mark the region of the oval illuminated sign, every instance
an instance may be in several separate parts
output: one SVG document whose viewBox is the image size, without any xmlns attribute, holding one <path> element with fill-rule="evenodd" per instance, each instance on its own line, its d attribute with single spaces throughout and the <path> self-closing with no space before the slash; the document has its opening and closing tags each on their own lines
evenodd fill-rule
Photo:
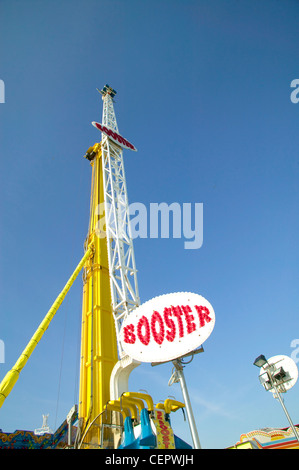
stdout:
<svg viewBox="0 0 299 470">
<path fill-rule="evenodd" d="M 120 339 L 124 352 L 134 359 L 143 362 L 165 362 L 170 361 L 189 353 L 201 345 L 210 336 L 215 324 L 215 314 L 212 306 L 205 298 L 197 294 L 186 292 L 179 292 L 160 296 L 146 302 L 132 312 L 124 321 L 120 333 Z"/>
<path fill-rule="evenodd" d="M 131 149 L 129 150 L 137 151 L 136 147 L 127 140 L 117 133 L 111 129 L 101 124 L 96 122 L 92 122 L 92 125 L 98 129 L 102 132 L 118 145 L 119 145 L 124 148 Z"/>
</svg>

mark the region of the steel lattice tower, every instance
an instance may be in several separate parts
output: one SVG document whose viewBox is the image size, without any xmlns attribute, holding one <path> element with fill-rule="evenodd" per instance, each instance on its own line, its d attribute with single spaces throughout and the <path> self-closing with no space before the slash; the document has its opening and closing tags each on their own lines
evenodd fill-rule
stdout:
<svg viewBox="0 0 299 470">
<path fill-rule="evenodd" d="M 101 143 L 105 208 L 105 217 L 111 291 L 113 314 L 115 319 L 117 340 L 119 349 L 120 357 L 124 356 L 119 340 L 119 333 L 123 319 L 134 309 L 140 304 L 137 279 L 137 275 L 129 217 L 129 207 L 126 184 L 122 147 L 113 142 L 105 133 L 102 133 L 102 139 Z M 118 134 L 118 128 L 113 103 L 113 98 L 116 92 L 106 85 L 101 92 L 103 100 L 103 108 L 102 125 Z"/>
<path fill-rule="evenodd" d="M 81 444 L 88 447 L 102 445 L 100 439 L 110 440 L 109 433 L 99 434 L 98 422 L 100 417 L 101 425 L 112 421 L 103 412 L 108 402 L 117 398 L 126 390 L 129 374 L 139 363 L 124 355 L 119 337 L 121 326 L 124 318 L 140 304 L 138 291 L 136 270 L 129 216 L 129 208 L 124 168 L 122 145 L 128 144 L 133 146 L 119 135 L 113 104 L 113 98 L 116 92 L 107 85 L 101 92 L 103 100 L 102 124 L 92 123 L 102 131 L 101 142 L 88 149 L 85 157 L 90 161 L 92 168 L 90 215 L 88 234 L 85 244 L 85 249 L 93 249 L 93 256 L 87 260 L 84 266 L 84 281 L 83 294 L 79 410 Z"/>
</svg>

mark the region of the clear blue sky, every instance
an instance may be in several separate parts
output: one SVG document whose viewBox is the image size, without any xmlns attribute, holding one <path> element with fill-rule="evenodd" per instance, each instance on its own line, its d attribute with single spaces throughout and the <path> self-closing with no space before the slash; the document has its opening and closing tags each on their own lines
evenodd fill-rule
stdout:
<svg viewBox="0 0 299 470">
<path fill-rule="evenodd" d="M 0 104 L 1 279 L 0 338 L 5 342 L 5 363 L 0 365 L 1 379 L 13 365 L 83 254 L 83 244 L 88 226 L 91 168 L 83 156 L 88 147 L 99 140 L 99 134 L 90 121 L 101 121 L 102 102 L 95 88 L 108 83 L 117 90 L 115 109 L 120 133 L 138 147 L 138 152 L 124 152 L 129 200 L 147 205 L 153 202 L 201 202 L 204 206 L 204 243 L 199 250 L 185 250 L 183 239 L 137 239 L 134 243 L 141 302 L 161 294 L 178 291 L 191 291 L 204 295 L 213 306 L 216 316 L 216 328 L 204 345 L 205 351 L 184 369 L 203 448 L 222 448 L 234 444 L 243 433 L 266 426 L 285 427 L 288 423 L 278 403 L 262 389 L 258 381 L 258 369 L 251 364 L 258 355 L 292 355 L 291 342 L 299 337 L 299 262 L 298 249 L 299 105 L 290 101 L 290 82 L 299 77 L 299 2 L 294 0 L 170 0 L 137 0 L 33 1 L 0 0 L 0 77 L 5 83 L 5 104 Z M 58 427 L 77 398 L 82 284 L 80 276 L 0 411 L 0 428 L 6 431 L 40 428 L 43 414 L 50 413 L 49 423 L 52 428 Z M 146 389 L 158 401 L 172 395 L 181 400 L 180 385 L 167 386 L 173 364 L 154 367 L 142 365 L 131 374 L 130 390 Z M 299 423 L 299 383 L 287 394 L 285 403 L 295 423 Z M 172 419 L 175 432 L 190 442 L 189 431 L 180 414 Z"/>
</svg>

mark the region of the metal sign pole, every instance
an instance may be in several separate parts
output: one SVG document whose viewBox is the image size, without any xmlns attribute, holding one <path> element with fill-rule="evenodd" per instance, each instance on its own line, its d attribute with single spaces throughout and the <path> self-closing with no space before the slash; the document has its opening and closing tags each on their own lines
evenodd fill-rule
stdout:
<svg viewBox="0 0 299 470">
<path fill-rule="evenodd" d="M 176 369 L 176 378 L 175 382 L 179 380 L 181 387 L 184 400 L 186 407 L 187 416 L 194 447 L 196 449 L 201 449 L 200 441 L 199 438 L 194 417 L 190 399 L 183 371 L 182 361 L 178 359 L 173 361 L 172 361 Z"/>
<path fill-rule="evenodd" d="M 264 355 L 261 355 L 254 360 L 254 365 L 261 368 L 259 379 L 266 391 L 272 391 L 274 398 L 278 399 L 291 426 L 294 436 L 299 443 L 299 437 L 298 430 L 294 425 L 282 399 L 281 394 L 286 392 L 293 387 L 297 380 L 298 376 L 298 370 L 294 361 L 287 356 L 280 355 L 272 357 L 268 361 Z"/>
<path fill-rule="evenodd" d="M 284 404 L 283 400 L 277 388 L 273 382 L 273 387 L 276 393 L 274 394 L 276 395 L 275 398 L 279 398 L 278 399 L 282 407 L 289 422 L 293 431 L 294 435 L 298 441 L 299 443 L 299 436 L 297 431 L 286 408 Z"/>
</svg>

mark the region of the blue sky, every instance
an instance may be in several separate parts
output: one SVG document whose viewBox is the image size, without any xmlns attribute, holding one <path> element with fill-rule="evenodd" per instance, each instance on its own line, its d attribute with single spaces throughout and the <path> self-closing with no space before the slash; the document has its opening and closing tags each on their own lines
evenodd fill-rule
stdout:
<svg viewBox="0 0 299 470">
<path fill-rule="evenodd" d="M 83 254 L 83 245 L 88 226 L 91 168 L 83 156 L 88 148 L 99 140 L 99 133 L 90 123 L 101 120 L 102 102 L 96 90 L 107 83 L 117 90 L 115 109 L 120 133 L 135 145 L 139 152 L 124 152 L 129 201 L 143 203 L 148 207 L 151 202 L 204 203 L 204 235 L 202 248 L 186 251 L 183 239 L 136 239 L 134 243 L 141 302 L 168 292 L 191 291 L 203 295 L 213 305 L 216 316 L 215 330 L 204 345 L 205 351 L 184 368 L 202 448 L 223 448 L 236 443 L 242 433 L 267 426 L 284 427 L 289 425 L 281 408 L 258 384 L 258 369 L 251 364 L 258 355 L 295 354 L 291 342 L 299 338 L 298 178 L 299 174 L 298 133 L 299 105 L 290 101 L 290 82 L 299 77 L 299 2 L 294 0 L 205 0 L 142 0 L 29 1 L 0 0 L 0 78 L 5 84 L 5 104 L 0 104 L 1 204 L 0 337 L 5 343 L 5 363 L 0 365 L 1 378 L 11 368 Z M 0 411 L 0 427 L 5 431 L 40 428 L 43 414 L 50 413 L 49 423 L 52 428 L 58 427 L 77 398 L 82 282 L 80 276 Z M 142 365 L 131 374 L 130 390 L 146 389 L 158 401 L 172 395 L 181 400 L 179 384 L 167 386 L 173 364 L 157 366 Z M 294 423 L 299 423 L 298 387 L 297 383 L 287 394 L 285 402 Z M 189 430 L 181 415 L 173 415 L 175 433 L 191 442 Z"/>
</svg>

